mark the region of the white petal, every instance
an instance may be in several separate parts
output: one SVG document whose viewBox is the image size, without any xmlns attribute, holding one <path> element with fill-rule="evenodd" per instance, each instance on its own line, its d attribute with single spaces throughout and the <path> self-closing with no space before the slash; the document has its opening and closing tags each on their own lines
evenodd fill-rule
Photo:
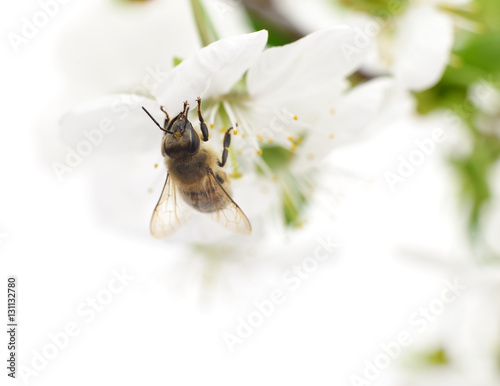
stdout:
<svg viewBox="0 0 500 386">
<path fill-rule="evenodd" d="M 266 45 L 268 33 L 264 30 L 257 32 L 221 39 L 200 50 L 172 70 L 153 92 L 158 101 L 173 115 L 181 111 L 184 101 L 194 102 L 198 96 L 204 97 L 221 95 L 228 92 L 243 75 L 260 54 Z"/>
<path fill-rule="evenodd" d="M 395 61 L 393 65 L 393 75 L 411 90 L 423 90 L 431 87 L 439 81 L 448 63 L 453 41 L 453 27 L 451 19 L 444 14 L 429 6 L 421 6 L 410 10 L 401 21 L 395 47 Z"/>
<path fill-rule="evenodd" d="M 62 139 L 71 149 L 76 150 L 85 141 L 92 143 L 92 154 L 124 155 L 129 154 L 131 155 L 157 151 L 159 155 L 162 133 L 140 107 L 146 107 L 161 125 L 165 117 L 154 100 L 134 95 L 118 94 L 105 97 L 79 106 L 65 115 L 60 122 Z"/>
<path fill-rule="evenodd" d="M 349 75 L 358 68 L 367 48 L 361 47 L 355 30 L 345 26 L 338 26 L 325 30 L 316 32 L 286 46 L 267 49 L 250 69 L 247 76 L 247 83 L 250 95 L 261 104 L 267 104 L 289 109 L 293 113 L 299 115 L 299 119 L 307 119 L 302 114 L 308 110 L 320 110 L 332 102 L 332 98 L 342 90 L 340 84 L 345 76 Z M 349 53 L 353 48 L 357 53 Z"/>
<path fill-rule="evenodd" d="M 265 50 L 258 60 L 250 69 L 248 75 L 248 86 L 251 95 L 255 97 L 272 92 L 279 94 L 289 90 L 296 93 L 311 85 L 315 86 L 333 79 L 337 80 L 350 74 L 357 69 L 366 50 L 357 40 L 357 32 L 352 28 L 345 26 L 338 26 L 332 28 L 312 33 L 293 43 L 280 47 L 275 47 Z M 352 46 L 356 52 L 349 55 L 349 50 Z"/>
<path fill-rule="evenodd" d="M 348 143 L 361 137 L 370 127 L 377 117 L 382 115 L 384 109 L 388 108 L 387 104 L 394 89 L 394 80 L 390 78 L 377 78 L 354 88 L 348 92 L 337 108 L 336 113 L 332 116 L 327 116 L 324 122 L 320 127 L 331 128 L 335 135 L 335 146 Z"/>
<path fill-rule="evenodd" d="M 317 130 L 310 131 L 309 135 L 303 144 L 299 146 L 294 163 L 294 170 L 298 171 L 306 169 L 318 164 L 334 147 L 343 145 L 358 139 L 373 128 L 375 122 L 383 113 L 387 106 L 393 90 L 394 84 L 393 78 L 378 78 L 356 87 L 348 92 L 335 109 L 334 114 L 326 113 L 317 125 Z"/>
</svg>

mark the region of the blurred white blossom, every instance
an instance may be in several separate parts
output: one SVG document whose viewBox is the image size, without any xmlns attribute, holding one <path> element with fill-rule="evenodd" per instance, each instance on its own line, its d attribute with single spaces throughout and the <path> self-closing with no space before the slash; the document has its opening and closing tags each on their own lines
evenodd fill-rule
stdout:
<svg viewBox="0 0 500 386">
<path fill-rule="evenodd" d="M 172 68 L 172 57 L 186 55 L 198 46 L 196 29 L 188 2 L 162 1 L 146 1 L 142 2 L 106 0 L 90 0 L 81 5 L 78 13 L 66 19 L 61 27 L 55 50 L 55 58 L 63 76 L 69 80 L 65 83 L 72 93 L 78 92 L 84 96 L 97 96 L 108 93 L 123 92 L 134 92 L 143 93 L 144 88 L 153 83 L 158 76 Z M 177 31 L 183 31 L 181 36 Z"/>
<path fill-rule="evenodd" d="M 301 26 L 308 32 L 334 24 L 345 23 L 354 27 L 358 34 L 355 48 L 361 48 L 373 42 L 373 46 L 361 69 L 369 75 L 392 74 L 402 87 L 416 91 L 424 90 L 431 87 L 438 82 L 450 60 L 450 55 L 454 38 L 454 28 L 458 25 L 463 27 L 464 19 L 452 12 L 454 8 L 461 9 L 471 2 L 467 0 L 410 0 L 406 3 L 397 1 L 387 2 L 387 9 L 379 10 L 372 15 L 356 10 L 354 2 L 352 8 L 325 0 L 314 0 L 306 2 L 287 0 L 278 0 L 276 3 L 282 12 L 296 24 Z"/>
</svg>

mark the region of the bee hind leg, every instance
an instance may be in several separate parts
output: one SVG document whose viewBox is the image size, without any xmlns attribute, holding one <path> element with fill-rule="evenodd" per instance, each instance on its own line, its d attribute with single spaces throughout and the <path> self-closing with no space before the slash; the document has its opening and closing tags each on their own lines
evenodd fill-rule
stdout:
<svg viewBox="0 0 500 386">
<path fill-rule="evenodd" d="M 206 124 L 203 118 L 201 111 L 201 99 L 199 96 L 197 99 L 198 106 L 197 108 L 198 116 L 200 123 L 200 127 L 202 134 L 202 138 L 204 142 L 208 141 L 209 137 L 209 132 Z"/>
<path fill-rule="evenodd" d="M 222 159 L 218 163 L 219 166 L 222 167 L 226 164 L 229 152 L 228 150 L 231 142 L 231 136 L 230 131 L 234 129 L 231 126 L 226 132 L 224 136 L 223 143 L 223 148 Z"/>
</svg>

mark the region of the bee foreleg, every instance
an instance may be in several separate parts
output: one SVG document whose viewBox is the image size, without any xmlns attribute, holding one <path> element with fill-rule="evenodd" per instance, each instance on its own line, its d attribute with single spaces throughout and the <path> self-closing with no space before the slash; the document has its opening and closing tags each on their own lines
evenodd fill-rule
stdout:
<svg viewBox="0 0 500 386">
<path fill-rule="evenodd" d="M 224 136 L 223 143 L 223 147 L 224 147 L 221 161 L 217 164 L 221 167 L 222 167 L 226 164 L 229 152 L 228 150 L 231 142 L 231 136 L 230 131 L 234 128 L 230 127 L 226 132 Z"/>
<path fill-rule="evenodd" d="M 201 99 L 199 96 L 197 99 L 198 107 L 197 109 L 199 121 L 200 121 L 200 128 L 202 132 L 203 141 L 207 142 L 209 138 L 209 134 L 207 126 L 202 116 L 201 109 Z"/>
<path fill-rule="evenodd" d="M 170 120 L 169 116 L 167 112 L 164 108 L 163 106 L 160 106 L 161 111 L 165 113 L 166 117 L 164 121 L 164 126 L 165 130 L 167 128 L 170 121 Z"/>
</svg>

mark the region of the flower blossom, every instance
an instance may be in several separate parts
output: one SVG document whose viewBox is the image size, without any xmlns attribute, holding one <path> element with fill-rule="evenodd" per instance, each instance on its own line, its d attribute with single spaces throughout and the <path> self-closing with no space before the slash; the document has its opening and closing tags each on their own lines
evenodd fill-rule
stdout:
<svg viewBox="0 0 500 386">
<path fill-rule="evenodd" d="M 201 96 L 203 117 L 210 128 L 210 139 L 208 143 L 215 150 L 222 151 L 222 135 L 230 126 L 234 128 L 228 171 L 233 177 L 234 198 L 252 221 L 265 223 L 262 218 L 276 212 L 289 225 L 300 225 L 300 213 L 310 197 L 312 190 L 311 171 L 318 167 L 324 158 L 335 146 L 355 139 L 379 115 L 391 84 L 390 78 L 379 78 L 352 89 L 346 78 L 358 69 L 364 57 L 364 51 L 349 57 L 344 56 L 343 44 L 354 44 L 356 33 L 351 27 L 340 26 L 313 33 L 293 43 L 280 47 L 266 48 L 268 34 L 265 30 L 222 39 L 202 48 L 176 66 L 151 90 L 152 98 L 135 95 L 113 95 L 79 106 L 62 119 L 63 139 L 69 144 L 76 144 L 84 131 L 105 121 L 116 129 L 94 153 L 126 157 L 130 166 L 130 158 L 143 156 L 152 162 L 161 163 L 160 145 L 162 134 L 140 108 L 144 105 L 159 122 L 164 118 L 160 105 L 173 117 L 182 110 L 184 101 L 188 101 L 192 107 L 189 119 L 197 128 L 196 99 Z M 127 175 L 136 190 L 139 182 L 154 171 L 149 183 L 160 187 L 165 174 L 149 164 L 136 180 L 129 170 L 121 176 Z M 150 197 L 146 202 L 152 210 L 153 201 Z M 112 173 L 102 178 L 108 184 Z"/>
</svg>

